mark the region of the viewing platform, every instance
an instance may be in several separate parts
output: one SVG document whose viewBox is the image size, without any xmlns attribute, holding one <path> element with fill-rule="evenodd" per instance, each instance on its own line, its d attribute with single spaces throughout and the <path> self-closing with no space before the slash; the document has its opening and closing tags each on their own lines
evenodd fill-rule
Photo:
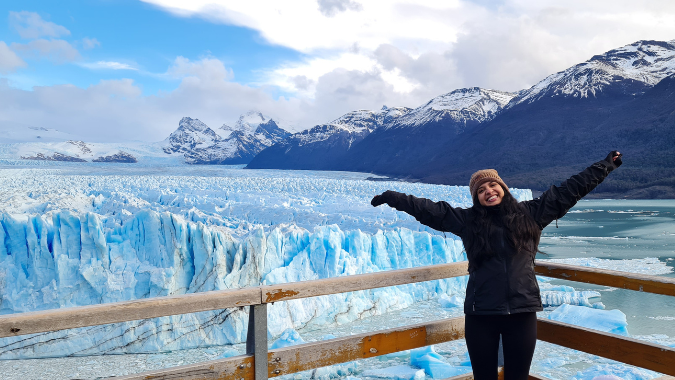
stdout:
<svg viewBox="0 0 675 380">
<path fill-rule="evenodd" d="M 250 307 L 248 332 L 245 355 L 113 378 L 118 380 L 145 379 L 178 379 L 261 380 L 327 366 L 394 353 L 464 338 L 464 317 L 446 319 L 270 350 L 267 341 L 267 305 L 276 302 L 421 282 L 468 275 L 468 262 L 461 262 L 292 283 L 152 298 L 139 300 L 7 315 L 0 317 L 0 337 L 8 337 L 212 310 L 242 307 Z M 546 319 L 539 318 L 538 323 L 538 339 L 547 342 L 665 374 L 660 380 L 671 379 L 675 374 L 675 348 L 664 346 Z M 535 262 L 536 275 L 675 297 L 675 279 L 539 261 Z M 451 378 L 465 380 L 474 378 L 470 374 Z M 530 379 L 545 379 L 531 373 Z"/>
</svg>

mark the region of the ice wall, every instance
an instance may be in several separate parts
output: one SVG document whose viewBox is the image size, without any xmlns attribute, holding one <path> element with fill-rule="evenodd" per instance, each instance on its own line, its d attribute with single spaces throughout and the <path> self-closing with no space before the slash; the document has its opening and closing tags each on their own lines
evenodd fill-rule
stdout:
<svg viewBox="0 0 675 380">
<path fill-rule="evenodd" d="M 226 228 L 187 220 L 181 215 L 145 209 L 115 228 L 105 228 L 101 215 L 89 212 L 79 213 L 62 211 L 38 215 L 0 215 L 0 313 L 4 314 L 138 299 L 150 297 L 307 280 L 466 260 L 460 240 L 402 228 L 368 233 L 357 230 L 344 231 L 335 225 L 317 227 L 311 231 L 291 225 L 280 225 L 268 230 L 258 227 L 242 238 L 234 238 Z M 246 337 L 247 313 L 245 308 L 190 314 L 26 336 L 0 339 L 0 359 L 45 357 L 110 353 L 151 352 L 242 342 Z M 309 324 L 326 325 L 346 322 L 410 305 L 414 302 L 444 294 L 462 294 L 466 279 L 456 278 L 439 281 L 276 303 L 269 308 L 269 332 L 276 336 L 288 328 L 299 328 Z"/>
</svg>

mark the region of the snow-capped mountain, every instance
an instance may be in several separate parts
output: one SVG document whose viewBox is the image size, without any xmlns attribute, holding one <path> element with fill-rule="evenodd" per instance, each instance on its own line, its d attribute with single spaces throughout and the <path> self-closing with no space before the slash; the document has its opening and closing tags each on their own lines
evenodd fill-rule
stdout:
<svg viewBox="0 0 675 380">
<path fill-rule="evenodd" d="M 197 149 L 203 149 L 212 146 L 222 139 L 219 135 L 205 124 L 199 120 L 185 117 L 180 120 L 178 129 L 172 133 L 166 140 L 168 144 L 163 150 L 169 154 L 178 152 L 187 153 Z"/>
<path fill-rule="evenodd" d="M 187 163 L 194 164 L 246 164 L 260 151 L 288 137 L 289 133 L 279 127 L 274 120 L 265 118 L 260 112 L 250 111 L 240 117 L 233 128 L 223 124 L 218 133 L 199 120 L 185 117 L 179 123 L 179 128 L 167 138 L 164 150 L 167 154 L 179 153 L 183 154 Z"/>
<path fill-rule="evenodd" d="M 389 127 L 391 128 L 410 127 L 417 127 L 431 123 L 446 122 L 456 123 L 457 126 L 480 123 L 494 118 L 494 117 L 518 94 L 475 87 L 458 89 L 434 98 L 425 104 L 405 114 Z M 462 132 L 464 128 L 461 128 L 458 133 Z"/>
<path fill-rule="evenodd" d="M 335 169 L 354 145 L 359 143 L 373 132 L 395 122 L 400 117 L 408 113 L 412 109 L 405 107 L 391 107 L 383 106 L 380 111 L 361 110 L 350 112 L 326 124 L 321 124 L 307 130 L 296 133 L 284 140 L 262 151 L 249 163 L 248 167 L 253 168 L 317 169 Z"/>
<path fill-rule="evenodd" d="M 419 162 L 420 158 L 439 148 L 441 144 L 466 130 L 495 117 L 517 94 L 475 87 L 456 90 L 439 96 L 414 109 L 406 107 L 384 108 L 378 111 L 359 110 L 351 112 L 332 121 L 295 134 L 281 143 L 262 152 L 248 165 L 252 168 L 278 168 L 377 171 L 389 167 L 401 168 Z"/>
<path fill-rule="evenodd" d="M 391 107 L 383 106 L 381 110 L 377 111 L 365 110 L 352 111 L 326 124 L 320 124 L 308 130 L 302 131 L 293 135 L 285 145 L 297 144 L 299 146 L 325 141 L 338 134 L 346 134 L 350 135 L 349 139 L 351 144 L 362 139 L 370 133 L 379 128 L 383 127 L 392 123 L 412 110 L 406 107 Z"/>
<path fill-rule="evenodd" d="M 583 98 L 590 97 L 596 97 L 611 88 L 612 92 L 619 92 L 625 95 L 637 95 L 652 87 L 666 77 L 675 73 L 675 40 L 665 41 L 640 41 L 593 57 L 589 60 L 547 77 L 529 89 L 523 91 L 508 107 L 512 107 L 521 103 L 531 103 L 541 98 L 559 96 Z"/>
</svg>

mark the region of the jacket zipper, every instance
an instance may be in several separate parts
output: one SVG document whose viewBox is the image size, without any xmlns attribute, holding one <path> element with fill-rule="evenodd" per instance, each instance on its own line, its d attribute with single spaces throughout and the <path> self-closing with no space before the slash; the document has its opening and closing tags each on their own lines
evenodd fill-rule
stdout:
<svg viewBox="0 0 675 380">
<path fill-rule="evenodd" d="M 475 313 L 475 310 L 476 288 L 475 278 L 474 277 L 473 296 L 473 310 Z M 471 276 L 474 276 L 474 273 L 471 273 Z"/>
<path fill-rule="evenodd" d="M 507 266 L 506 259 L 504 259 L 504 266 L 506 277 L 506 304 L 507 314 L 510 314 L 509 297 L 509 280 Z"/>
<path fill-rule="evenodd" d="M 509 276 L 507 266 L 507 258 L 508 260 L 507 254 L 505 254 L 503 260 L 506 279 L 506 296 L 505 301 L 506 299 L 506 304 L 507 314 L 510 314 L 509 295 L 510 291 L 509 290 Z M 502 248 L 502 252 L 504 251 L 505 247 L 503 236 L 502 235 L 501 244 Z"/>
</svg>

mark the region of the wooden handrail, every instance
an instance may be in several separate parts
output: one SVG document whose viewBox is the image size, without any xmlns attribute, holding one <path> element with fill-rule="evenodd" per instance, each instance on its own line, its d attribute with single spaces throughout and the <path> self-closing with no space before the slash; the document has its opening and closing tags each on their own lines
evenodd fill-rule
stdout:
<svg viewBox="0 0 675 380">
<path fill-rule="evenodd" d="M 273 302 L 414 283 L 467 275 L 467 262 L 460 262 L 302 282 L 162 297 L 148 299 L 0 316 L 0 337 L 4 337 L 98 325 L 235 307 L 262 305 Z M 463 337 L 463 317 L 439 321 L 295 346 L 268 352 L 267 375 L 271 377 L 443 342 Z M 539 339 L 560 345 L 675 376 L 675 349 L 552 321 L 539 319 L 538 323 Z M 551 277 L 666 295 L 675 296 L 675 279 L 554 263 L 537 260 L 534 268 L 537 274 Z M 119 379 L 254 379 L 254 355 L 241 356 L 127 376 Z"/>
<path fill-rule="evenodd" d="M 23 313 L 0 316 L 0 337 L 5 337 L 52 331 L 122 322 L 174 315 L 252 305 L 261 303 L 261 295 L 259 287 L 205 292 L 112 303 Z"/>
<path fill-rule="evenodd" d="M 428 266 L 379 272 L 299 282 L 265 286 L 261 286 L 263 302 L 267 303 L 325 295 L 378 288 L 435 280 L 468 275 L 468 262 L 457 262 L 459 263 L 440 264 Z"/>
<path fill-rule="evenodd" d="M 552 320 L 538 319 L 537 330 L 537 339 L 576 350 L 618 361 L 669 375 L 675 375 L 675 349 L 668 347 L 614 334 L 607 333 Z"/>
<path fill-rule="evenodd" d="M 0 338 L 5 337 L 144 319 L 203 311 L 214 310 L 287 300 L 413 283 L 467 275 L 468 262 L 460 262 L 397 270 L 284 284 L 179 295 L 78 307 L 57 309 L 0 316 Z M 671 278 L 645 275 L 560 264 L 537 260 L 534 270 L 537 274 L 574 281 L 598 284 L 659 294 L 675 295 L 675 279 Z"/>
<path fill-rule="evenodd" d="M 273 350 L 268 353 L 268 374 L 270 378 L 320 367 L 389 354 L 395 352 L 417 348 L 464 338 L 464 316 L 420 324 L 349 336 L 323 341 L 309 343 Z M 218 379 L 237 379 L 253 380 L 251 354 L 236 357 L 153 371 L 116 378 L 118 380 Z"/>
<path fill-rule="evenodd" d="M 673 296 L 675 296 L 675 278 L 646 275 L 602 269 L 576 266 L 572 265 L 556 263 L 540 260 L 535 260 L 535 274 L 578 282 L 588 283 L 651 293 Z"/>
</svg>

